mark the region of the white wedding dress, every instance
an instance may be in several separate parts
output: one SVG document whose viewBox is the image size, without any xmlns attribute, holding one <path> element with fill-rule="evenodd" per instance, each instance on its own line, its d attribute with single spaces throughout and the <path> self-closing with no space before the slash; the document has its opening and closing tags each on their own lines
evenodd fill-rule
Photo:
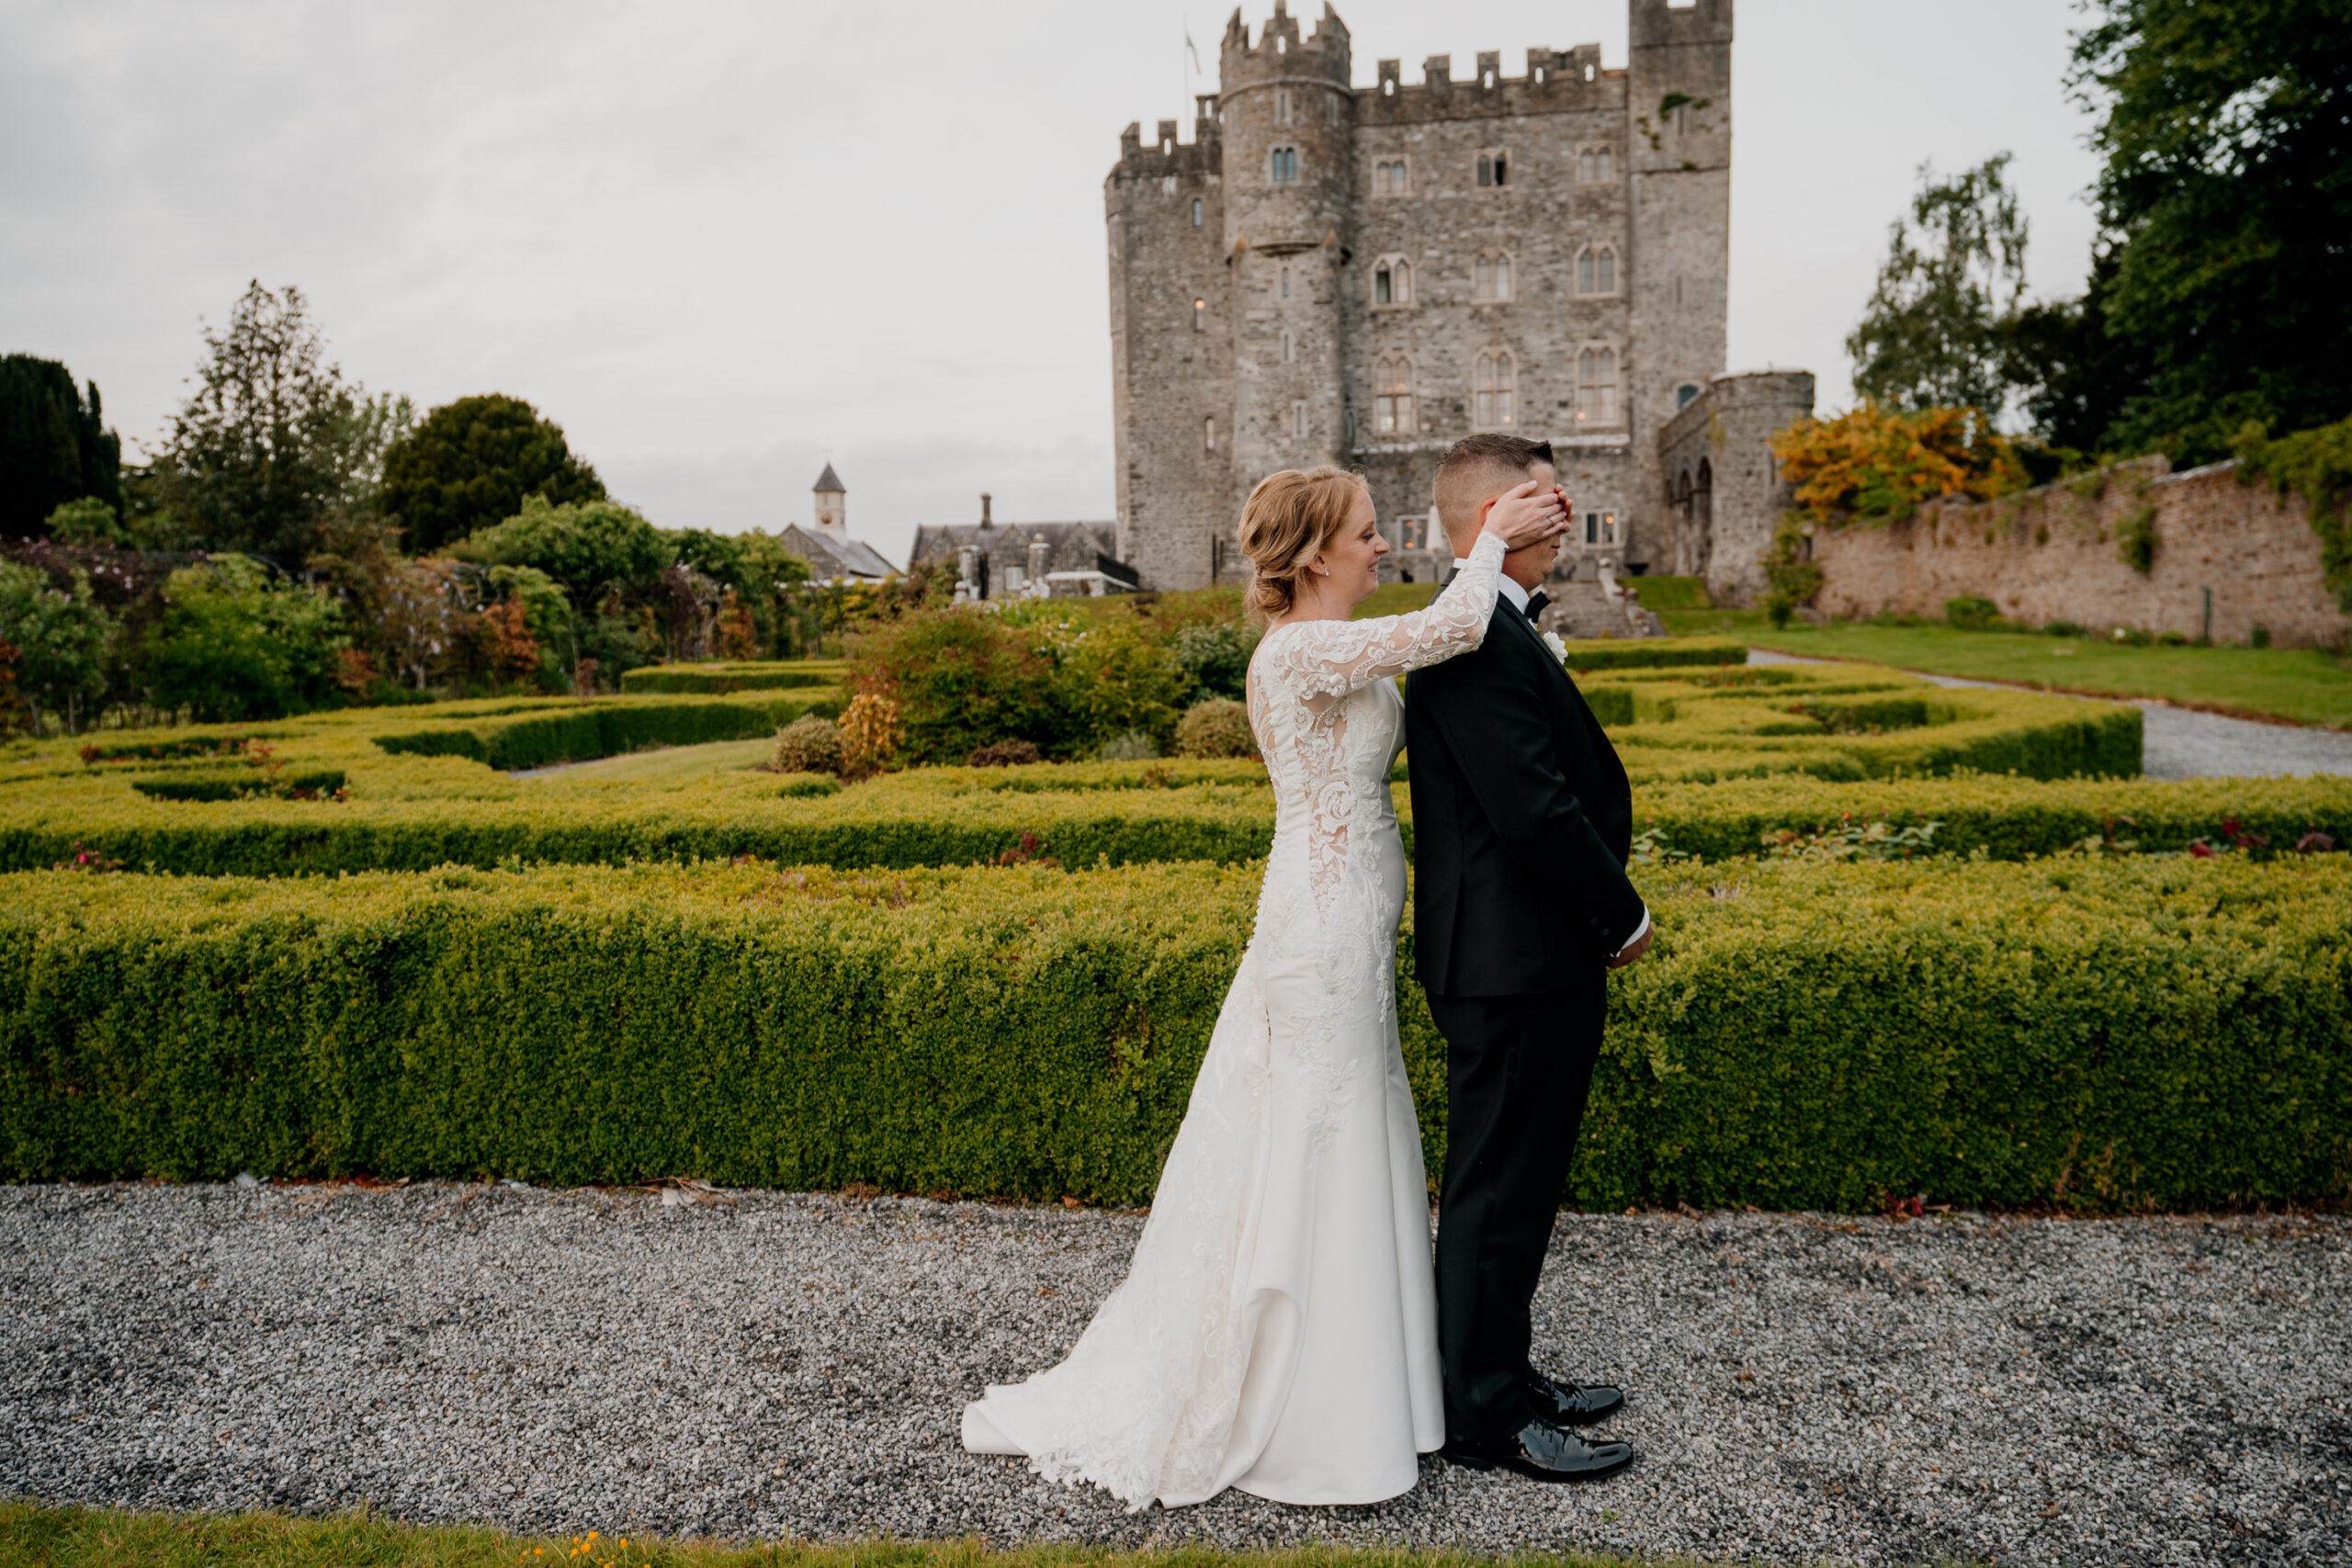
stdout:
<svg viewBox="0 0 2352 1568">
<path fill-rule="evenodd" d="M 1403 705 L 1392 677 L 1477 647 L 1493 613 L 1503 547 L 1482 536 L 1460 575 L 1423 612 L 1367 621 L 1286 623 L 1265 635 L 1251 663 L 1250 717 L 1273 787 L 1277 819 L 1253 931 L 1209 1043 L 1125 1281 L 1107 1299 L 1066 1360 L 1015 1385 L 993 1386 L 963 1414 L 964 1445 L 974 1452 L 1023 1454 L 1048 1478 L 1095 1482 L 1134 1508 L 1201 1503 L 1229 1486 L 1287 1504 L 1365 1504 L 1395 1496 L 1417 1483 L 1419 1454 L 1442 1446 L 1444 1427 L 1425 1169 L 1395 1015 L 1395 945 L 1407 872 L 1386 776 L 1401 745 Z"/>
</svg>

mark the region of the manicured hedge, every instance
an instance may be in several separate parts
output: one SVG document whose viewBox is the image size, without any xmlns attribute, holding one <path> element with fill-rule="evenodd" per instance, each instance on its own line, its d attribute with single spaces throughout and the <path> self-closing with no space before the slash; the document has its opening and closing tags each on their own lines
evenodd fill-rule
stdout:
<svg viewBox="0 0 2352 1568">
<path fill-rule="evenodd" d="M 17 1179 L 313 1174 L 503 1175 L 554 1184 L 693 1174 L 728 1184 L 938 1190 L 1133 1202 L 1147 1200 L 1251 919 L 1258 877 L 1201 865 L 1069 874 L 1030 868 L 865 874 L 722 865 L 221 881 L 40 873 L 0 880 L 0 1170 Z M 1611 1024 L 1569 1197 L 1586 1208 L 1646 1201 L 1857 1210 L 1894 1190 L 1953 1201 L 2176 1208 L 2352 1195 L 2352 864 L 2333 858 L 2268 866 L 2231 861 L 1712 868 L 1645 879 L 1659 932 L 1655 956 L 1613 980 Z M 1431 1158 L 1442 1153 L 1442 1050 L 1409 983 L 1398 1011 Z"/>
<path fill-rule="evenodd" d="M 745 660 L 641 666 L 624 672 L 619 684 L 626 694 L 725 694 L 741 691 L 777 690 L 841 683 L 845 667 L 838 660 Z"/>
<path fill-rule="evenodd" d="M 1668 637 L 1621 639 L 1566 639 L 1564 663 L 1572 672 L 1687 666 L 1742 665 L 1747 661 L 1747 646 L 1736 639 L 1719 637 Z"/>
<path fill-rule="evenodd" d="M 656 745 L 672 746 L 759 738 L 808 713 L 838 714 L 842 704 L 839 688 L 815 687 L 785 694 L 756 694 L 732 698 L 620 698 L 567 705 L 561 707 L 483 719 L 466 725 L 416 726 L 375 735 L 376 746 L 397 754 L 464 757 L 505 771 L 593 760 Z"/>
</svg>

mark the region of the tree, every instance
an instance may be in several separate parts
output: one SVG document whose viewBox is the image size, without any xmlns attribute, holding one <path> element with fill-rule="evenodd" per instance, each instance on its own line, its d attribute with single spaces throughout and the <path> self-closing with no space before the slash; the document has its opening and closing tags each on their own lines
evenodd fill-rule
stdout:
<svg viewBox="0 0 2352 1568">
<path fill-rule="evenodd" d="M 1910 517 L 1922 502 L 1954 494 L 1981 501 L 2019 488 L 2025 479 L 2011 443 L 1992 430 L 1987 415 L 1975 408 L 1940 408 L 1906 412 L 1868 403 L 1829 421 L 1800 420 L 1771 439 L 1781 479 L 1792 487 L 1795 500 L 1816 522 L 1831 526 L 1876 525 Z"/>
<path fill-rule="evenodd" d="M 385 455 L 382 506 L 402 526 L 409 549 L 426 554 L 517 514 L 526 498 L 537 494 L 558 505 L 605 500 L 606 492 L 594 469 L 570 452 L 562 430 L 519 398 L 494 394 L 464 398 L 434 410 Z"/>
<path fill-rule="evenodd" d="M 2102 243 L 2095 252 L 2088 287 L 2080 299 L 2031 303 L 2019 309 L 2008 322 L 2006 376 L 2020 397 L 2031 429 L 2063 461 L 2068 454 L 2095 454 L 2115 447 L 2113 436 L 2128 400 L 2147 384 L 2147 363 L 2138 344 L 2111 332 L 2108 311 L 2120 256 L 2114 244 Z"/>
<path fill-rule="evenodd" d="M 83 706 L 104 691 L 107 656 L 116 630 L 115 624 L 93 599 L 87 574 L 75 570 L 70 590 L 55 588 L 47 575 L 35 567 L 0 561 L 0 640 L 15 649 L 15 676 L 18 695 L 28 710 L 34 732 L 40 732 L 43 706 L 64 717 L 69 730 L 79 731 Z"/>
<path fill-rule="evenodd" d="M 187 706 L 200 721 L 226 721 L 276 717 L 321 706 L 335 699 L 338 649 L 345 646 L 338 606 L 326 593 L 273 575 L 265 564 L 241 556 L 225 555 L 171 573 L 164 589 L 164 611 L 147 643 L 142 662 L 155 705 L 170 711 Z"/>
<path fill-rule="evenodd" d="M 386 448 L 413 417 L 406 398 L 370 398 L 325 357 L 325 341 L 309 319 L 307 301 L 293 285 L 273 293 L 254 281 L 236 303 L 226 332 L 205 332 L 206 356 L 197 368 L 195 389 L 173 417 L 153 476 L 164 513 L 151 542 L 266 554 L 290 564 L 318 547 L 322 528 L 336 512 L 372 505 Z"/>
<path fill-rule="evenodd" d="M 2344 0 L 2102 0 L 2103 18 L 2076 36 L 2069 81 L 2080 101 L 2103 116 L 2091 141 L 2104 160 L 2095 190 L 2102 227 L 2120 241 L 2120 254 L 2105 311 L 2106 327 L 2147 357 L 2149 378 L 2115 423 L 2118 446 L 2164 446 L 2179 463 L 2225 457 L 2245 423 L 2312 428 L 2352 412 L 2352 10 Z"/>
<path fill-rule="evenodd" d="M 1923 164 L 1908 219 L 1890 227 L 1890 247 L 1864 315 L 1844 344 L 1856 366 L 1854 388 L 1865 399 L 1901 408 L 1973 407 L 1997 416 L 2007 400 L 2007 327 L 2023 294 L 2027 226 L 2004 175 L 2011 155 L 2004 152 L 1951 180 L 1938 180 L 1931 165 Z"/>
<path fill-rule="evenodd" d="M 117 510 L 96 496 L 85 496 L 59 505 L 50 514 L 44 525 L 51 541 L 67 547 L 115 547 L 126 543 L 128 537 Z"/>
<path fill-rule="evenodd" d="M 613 590 L 648 592 L 673 559 L 670 545 L 659 530 L 630 508 L 605 500 L 558 505 L 536 494 L 524 499 L 516 514 L 462 540 L 452 552 L 460 558 L 492 566 L 533 566 L 563 586 L 576 609 L 587 614 Z"/>
<path fill-rule="evenodd" d="M 39 537 L 45 521 L 59 505 L 93 496 L 119 514 L 122 506 L 119 438 L 104 428 L 100 395 L 93 381 L 83 395 L 63 364 L 23 355 L 0 356 L 0 536 Z"/>
</svg>

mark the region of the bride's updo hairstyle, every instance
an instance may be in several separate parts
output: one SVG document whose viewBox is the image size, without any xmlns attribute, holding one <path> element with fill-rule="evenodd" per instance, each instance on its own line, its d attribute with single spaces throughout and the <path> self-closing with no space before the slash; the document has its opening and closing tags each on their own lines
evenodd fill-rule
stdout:
<svg viewBox="0 0 2352 1568">
<path fill-rule="evenodd" d="M 1324 465 L 1309 470 L 1283 470 L 1270 475 L 1257 485 L 1246 502 L 1238 530 L 1238 545 L 1254 565 L 1254 576 L 1244 598 L 1249 614 L 1262 624 L 1287 615 L 1298 600 L 1302 577 L 1311 570 L 1311 561 L 1347 524 L 1364 488 L 1361 476 Z"/>
</svg>

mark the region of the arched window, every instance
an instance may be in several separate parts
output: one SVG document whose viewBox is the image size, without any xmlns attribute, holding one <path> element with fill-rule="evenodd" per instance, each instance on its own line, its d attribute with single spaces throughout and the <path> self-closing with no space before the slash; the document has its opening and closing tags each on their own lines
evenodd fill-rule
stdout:
<svg viewBox="0 0 2352 1568">
<path fill-rule="evenodd" d="M 1204 222 L 1204 206 L 1201 198 L 1193 198 L 1191 203 L 1190 214 L 1192 226 L 1202 227 Z"/>
<path fill-rule="evenodd" d="M 1298 154 L 1296 147 L 1284 146 L 1272 149 L 1270 157 L 1270 178 L 1272 183 L 1294 183 L 1297 180 Z"/>
<path fill-rule="evenodd" d="M 1508 172 L 1507 154 L 1498 149 L 1480 152 L 1477 161 L 1477 184 L 1481 186 L 1501 186 L 1507 185 Z"/>
<path fill-rule="evenodd" d="M 1584 423 L 1612 423 L 1618 420 L 1618 388 L 1617 357 L 1612 347 L 1583 349 L 1577 359 L 1578 377 L 1577 418 Z"/>
<path fill-rule="evenodd" d="M 1193 302 L 1193 327 L 1195 332 L 1204 332 L 1205 328 L 1205 300 L 1197 297 Z"/>
<path fill-rule="evenodd" d="M 1399 196 L 1408 193 L 1408 174 L 1407 159 L 1382 159 L 1374 164 L 1374 193 L 1377 196 Z"/>
<path fill-rule="evenodd" d="M 1374 306 L 1408 305 L 1412 302 L 1411 275 L 1409 264 L 1400 256 L 1381 259 L 1374 268 Z"/>
<path fill-rule="evenodd" d="M 1288 299 L 1291 292 L 1291 268 L 1285 265 L 1280 269 L 1278 284 L 1278 298 Z"/>
<path fill-rule="evenodd" d="M 1581 148 L 1578 157 L 1578 178 L 1581 183 L 1607 183 L 1613 178 L 1613 159 L 1611 150 L 1604 146 Z"/>
<path fill-rule="evenodd" d="M 1374 425 L 1376 433 L 1383 434 L 1407 434 L 1416 430 L 1413 407 L 1412 369 L 1409 359 L 1400 355 L 1380 358 L 1375 367 Z"/>
<path fill-rule="evenodd" d="M 1515 364 L 1510 353 L 1498 350 L 1480 353 L 1474 363 L 1474 423 L 1482 429 L 1508 429 L 1515 421 Z"/>
<path fill-rule="evenodd" d="M 1676 390 L 1676 405 L 1678 410 L 1687 406 L 1699 395 L 1700 389 L 1696 384 L 1685 382 L 1679 385 Z"/>
<path fill-rule="evenodd" d="M 1511 263 L 1508 254 L 1480 255 L 1474 261 L 1473 302 L 1507 301 L 1512 298 Z"/>
<path fill-rule="evenodd" d="M 1216 423 L 1214 416 L 1209 416 L 1204 421 L 1204 452 L 1214 454 L 1216 450 Z"/>
<path fill-rule="evenodd" d="M 1611 294 L 1616 292 L 1616 257 L 1613 248 L 1604 246 L 1581 250 L 1577 260 L 1577 292 L 1580 294 Z"/>
</svg>

